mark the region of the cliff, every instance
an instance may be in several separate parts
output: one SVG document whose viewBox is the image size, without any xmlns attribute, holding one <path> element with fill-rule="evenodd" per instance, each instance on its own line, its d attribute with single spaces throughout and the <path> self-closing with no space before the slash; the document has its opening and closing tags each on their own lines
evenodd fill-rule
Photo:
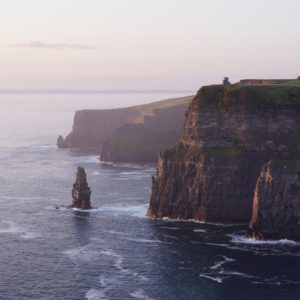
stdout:
<svg viewBox="0 0 300 300">
<path fill-rule="evenodd" d="M 289 161 L 283 160 L 271 160 L 262 169 L 256 185 L 253 202 L 253 213 L 246 236 L 252 238 L 258 239 L 269 238 L 273 239 L 284 238 L 300 239 L 300 160 L 293 160 Z"/>
<path fill-rule="evenodd" d="M 184 125 L 184 135 L 179 143 L 160 153 L 158 162 L 157 175 L 153 178 L 152 191 L 149 208 L 147 214 L 153 217 L 166 217 L 182 219 L 192 219 L 211 222 L 236 223 L 248 223 L 252 214 L 252 203 L 255 185 L 262 166 L 271 159 L 300 159 L 300 87 L 283 85 L 230 85 L 228 86 L 212 86 L 202 87 L 194 98 L 189 108 Z"/>
<path fill-rule="evenodd" d="M 57 145 L 62 148 L 69 148 L 73 147 L 82 148 L 94 148 L 101 152 L 102 159 L 108 161 L 155 161 L 157 156 L 158 151 L 168 147 L 179 140 L 182 133 L 182 127 L 184 116 L 189 104 L 192 100 L 192 96 L 164 100 L 144 105 L 118 109 L 90 110 L 77 111 L 75 114 L 72 132 L 64 139 L 60 136 L 57 141 Z"/>
<path fill-rule="evenodd" d="M 140 124 L 128 124 L 116 130 L 106 142 L 101 145 L 101 159 L 105 161 L 119 161 L 141 162 L 156 162 L 159 151 L 167 148 L 171 145 L 179 141 L 182 135 L 184 118 L 185 113 L 187 110 L 187 105 L 177 105 L 166 109 L 155 109 L 153 115 L 154 116 L 144 116 L 144 122 Z"/>
</svg>

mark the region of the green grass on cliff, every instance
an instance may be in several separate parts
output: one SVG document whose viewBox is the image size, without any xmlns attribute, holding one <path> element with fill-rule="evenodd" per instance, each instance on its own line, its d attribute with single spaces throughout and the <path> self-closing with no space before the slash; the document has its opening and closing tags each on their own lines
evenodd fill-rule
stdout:
<svg viewBox="0 0 300 300">
<path fill-rule="evenodd" d="M 236 145 L 231 146 L 233 147 L 215 147 L 203 148 L 203 154 L 211 158 L 232 158 L 238 156 L 247 150 L 246 149 L 246 148 L 242 146 Z"/>
<path fill-rule="evenodd" d="M 194 96 L 184 96 L 186 97 L 181 97 L 168 99 L 154 102 L 147 104 L 136 106 L 133 108 L 137 108 L 143 110 L 146 115 L 154 115 L 155 111 L 155 110 L 162 109 L 171 108 L 177 106 L 184 105 L 188 105 L 192 100 Z"/>
<path fill-rule="evenodd" d="M 271 171 L 275 171 L 276 172 L 282 170 L 294 173 L 295 172 L 300 172 L 300 160 L 282 160 L 274 159 L 270 161 L 269 161 L 265 167 L 269 167 Z"/>
<path fill-rule="evenodd" d="M 218 106 L 249 109 L 254 108 L 262 108 L 268 106 L 296 106 L 300 105 L 300 86 L 290 85 L 231 85 L 229 86 L 217 85 L 205 86 L 200 89 L 196 97 L 201 104 L 209 104 Z"/>
<path fill-rule="evenodd" d="M 298 80 L 290 80 L 283 83 L 283 85 L 296 86 L 300 86 L 300 79 L 296 79 Z"/>
<path fill-rule="evenodd" d="M 199 149 L 199 155 L 202 156 L 202 155 L 209 158 L 219 158 L 224 159 L 228 158 L 228 159 L 236 157 L 247 151 L 247 149 L 241 145 L 236 144 L 230 147 L 207 147 Z M 187 146 L 181 141 L 176 144 L 165 150 L 163 153 L 165 159 L 171 161 L 184 161 L 186 157 L 187 153 Z"/>
</svg>

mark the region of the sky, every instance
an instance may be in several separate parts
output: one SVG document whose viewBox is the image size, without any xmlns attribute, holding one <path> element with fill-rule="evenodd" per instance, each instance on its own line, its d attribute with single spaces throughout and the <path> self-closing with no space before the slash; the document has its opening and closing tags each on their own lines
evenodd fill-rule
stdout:
<svg viewBox="0 0 300 300">
<path fill-rule="evenodd" d="M 154 0 L 12 0 L 6 1 L 2 0 L 0 14 L 0 89 L 7 88 L 19 89 L 28 88 L 105 89 L 154 89 L 195 90 L 202 85 L 221 82 L 224 76 L 228 76 L 234 82 L 242 78 L 294 78 L 300 75 L 300 40 L 299 36 L 300 22 L 299 14 L 300 8 L 300 0 Z"/>
</svg>

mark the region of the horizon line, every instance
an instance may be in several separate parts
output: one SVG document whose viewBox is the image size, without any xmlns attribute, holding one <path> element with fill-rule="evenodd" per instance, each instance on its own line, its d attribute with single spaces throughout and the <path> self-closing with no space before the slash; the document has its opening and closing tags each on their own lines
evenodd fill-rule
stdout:
<svg viewBox="0 0 300 300">
<path fill-rule="evenodd" d="M 115 93 L 195 93 L 195 90 L 186 89 L 182 90 L 162 89 L 143 89 L 139 90 L 135 89 L 105 89 L 101 90 L 93 89 L 63 89 L 65 88 L 58 89 L 52 88 L 54 89 L 47 89 L 29 88 L 25 88 L 23 89 L 0 89 L 0 94 L 92 94 Z"/>
</svg>

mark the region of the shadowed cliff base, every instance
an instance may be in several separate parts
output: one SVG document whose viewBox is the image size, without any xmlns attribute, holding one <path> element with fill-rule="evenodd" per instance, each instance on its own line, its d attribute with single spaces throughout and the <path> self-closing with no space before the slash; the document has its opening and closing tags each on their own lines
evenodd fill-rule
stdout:
<svg viewBox="0 0 300 300">
<path fill-rule="evenodd" d="M 236 84 L 223 86 L 218 85 L 202 87 L 193 100 L 188 110 L 184 126 L 184 135 L 179 143 L 160 153 L 157 174 L 153 179 L 151 200 L 147 216 L 158 217 L 167 217 L 177 219 L 193 219 L 202 221 L 224 223 L 248 223 L 252 214 L 252 204 L 254 193 L 254 189 L 262 167 L 269 159 L 294 160 L 300 159 L 300 86 L 283 84 L 255 85 Z"/>
<path fill-rule="evenodd" d="M 184 117 L 189 104 L 192 100 L 192 96 L 188 96 L 155 102 L 149 104 L 125 108 L 115 109 L 91 110 L 76 111 L 72 131 L 65 139 L 61 136 L 58 137 L 57 144 L 59 148 L 69 148 L 94 149 L 94 151 L 101 152 L 101 159 L 105 161 L 130 162 L 155 162 L 159 151 L 164 149 L 177 142 L 180 138 L 182 134 Z"/>
<path fill-rule="evenodd" d="M 291 239 L 300 239 L 300 160 L 271 160 L 263 167 L 257 181 L 253 201 L 253 213 L 246 236 L 250 238 L 259 239 L 278 239 L 282 238 Z"/>
</svg>

